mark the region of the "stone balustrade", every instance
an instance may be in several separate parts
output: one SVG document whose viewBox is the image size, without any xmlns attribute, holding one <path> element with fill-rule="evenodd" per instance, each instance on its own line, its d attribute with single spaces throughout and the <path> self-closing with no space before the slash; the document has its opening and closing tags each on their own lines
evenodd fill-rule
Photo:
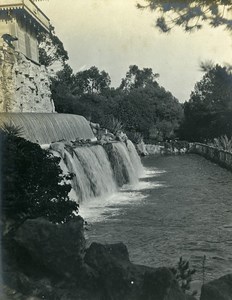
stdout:
<svg viewBox="0 0 232 300">
<path fill-rule="evenodd" d="M 190 152 L 193 153 L 195 153 L 201 155 L 210 160 L 222 166 L 231 170 L 232 170 L 232 153 L 224 150 L 221 150 L 215 147 L 199 143 L 193 143 L 190 148 L 191 148 Z"/>
</svg>

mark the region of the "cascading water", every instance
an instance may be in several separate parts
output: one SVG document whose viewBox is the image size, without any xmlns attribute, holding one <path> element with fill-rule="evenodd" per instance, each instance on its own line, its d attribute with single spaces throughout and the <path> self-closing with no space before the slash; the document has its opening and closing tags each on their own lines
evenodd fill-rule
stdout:
<svg viewBox="0 0 232 300">
<path fill-rule="evenodd" d="M 70 173 L 74 173 L 74 177 L 72 183 L 73 188 L 78 196 L 78 201 L 81 202 L 85 201 L 89 199 L 103 196 L 105 197 L 117 191 L 117 189 L 110 163 L 107 155 L 103 147 L 99 145 L 88 146 L 82 147 L 75 147 L 67 146 L 63 143 L 55 143 L 51 145 L 52 153 L 57 156 L 59 155 L 61 158 L 61 167 L 63 168 L 64 163 L 67 170 L 68 169 Z"/>
<path fill-rule="evenodd" d="M 32 142 L 43 144 L 49 144 L 52 142 L 63 140 L 69 141 L 77 139 L 89 139 L 91 140 L 95 138 L 87 120 L 81 116 L 68 114 L 48 113 L 0 113 L 0 126 L 4 123 L 11 125 L 18 126 L 22 128 L 22 137 Z"/>
<path fill-rule="evenodd" d="M 89 182 L 88 189 L 88 198 L 92 196 L 93 197 L 97 197 L 111 194 L 116 191 L 116 185 L 113 177 L 113 173 L 106 153 L 102 146 L 98 145 L 97 146 L 87 147 L 80 147 L 75 149 L 75 154 L 82 166 L 84 171 L 85 175 Z"/>
<path fill-rule="evenodd" d="M 102 146 L 86 142 L 86 140 L 93 141 L 96 139 L 87 120 L 81 116 L 68 114 L 46 113 L 0 113 L 0 126 L 4 123 L 22 128 L 22 137 L 32 142 L 43 144 L 50 144 L 50 152 L 61 158 L 60 166 L 65 174 L 72 173 L 75 175 L 72 180 L 72 197 L 79 202 L 88 202 L 89 199 L 106 197 L 115 193 L 117 189 L 125 184 L 134 184 L 138 182 L 138 178 L 142 173 L 142 167 L 140 159 L 131 141 L 107 143 Z M 82 139 L 85 140 L 83 145 L 70 142 Z"/>
<path fill-rule="evenodd" d="M 127 147 L 130 157 L 131 160 L 135 171 L 137 175 L 137 177 L 140 177 L 144 175 L 144 169 L 141 162 L 140 158 L 134 145 L 130 140 L 127 140 Z"/>
<path fill-rule="evenodd" d="M 52 143 L 50 147 L 52 153 L 57 156 L 60 156 L 61 160 L 61 167 L 65 173 L 69 172 L 74 174 L 74 178 L 72 180 L 72 186 L 78 198 L 78 202 L 85 202 L 91 199 L 105 197 L 109 196 L 115 193 L 119 187 L 126 183 L 135 184 L 138 180 L 138 170 L 141 171 L 140 158 L 134 153 L 135 149 L 131 143 L 130 146 L 130 153 L 124 142 L 115 142 L 104 146 L 99 145 L 83 146 L 73 146 L 67 143 L 60 142 L 58 143 Z"/>
</svg>

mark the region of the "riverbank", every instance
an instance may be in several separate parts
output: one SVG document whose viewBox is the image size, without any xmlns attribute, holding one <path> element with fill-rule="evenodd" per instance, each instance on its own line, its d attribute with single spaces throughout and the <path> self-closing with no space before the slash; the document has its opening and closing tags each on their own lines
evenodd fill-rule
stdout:
<svg viewBox="0 0 232 300">
<path fill-rule="evenodd" d="M 87 249 L 85 245 L 84 230 L 84 223 L 82 217 L 77 217 L 68 223 L 57 225 L 40 218 L 26 221 L 10 238 L 3 240 L 3 283 L 0 290 L 2 300 L 92 300 L 197 300 L 193 296 L 185 294 L 180 287 L 172 270 L 168 268 L 153 268 L 131 263 L 127 248 L 123 243 L 111 244 L 104 244 L 94 243 Z M 232 300 L 232 273 L 203 285 L 200 300 Z"/>
<path fill-rule="evenodd" d="M 172 142 L 168 142 L 161 144 L 146 144 L 142 142 L 136 145 L 136 148 L 140 156 L 155 155 L 173 155 L 191 153 L 198 154 L 218 164 L 219 165 L 232 171 L 232 153 L 215 147 L 200 143 L 191 143 L 179 141 Z"/>
<path fill-rule="evenodd" d="M 206 158 L 207 159 L 212 161 L 218 164 L 223 167 L 228 169 L 232 171 L 232 153 L 227 151 L 218 149 L 218 148 L 199 143 L 192 143 L 190 149 L 190 153 L 193 153 L 198 154 Z"/>
<path fill-rule="evenodd" d="M 189 143 L 184 141 L 178 141 L 164 142 L 156 144 L 145 144 L 143 141 L 136 145 L 137 152 L 138 151 L 139 156 L 154 155 L 164 155 L 173 154 L 171 155 L 182 154 L 187 153 L 189 149 Z"/>
</svg>

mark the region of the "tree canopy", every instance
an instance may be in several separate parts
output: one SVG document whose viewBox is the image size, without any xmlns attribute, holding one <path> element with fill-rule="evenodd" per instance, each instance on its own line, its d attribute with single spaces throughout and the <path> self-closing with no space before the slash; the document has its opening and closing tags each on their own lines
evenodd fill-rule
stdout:
<svg viewBox="0 0 232 300">
<path fill-rule="evenodd" d="M 99 94 L 104 92 L 104 90 L 109 89 L 110 83 L 111 85 L 111 80 L 109 74 L 104 71 L 99 71 L 97 67 L 94 66 L 90 68 L 90 69 L 79 72 L 74 76 L 73 88 L 72 93 L 77 95 L 88 94 Z"/>
<path fill-rule="evenodd" d="M 72 70 L 69 66 L 65 66 L 63 70 L 57 73 L 57 77 L 53 79 L 52 90 L 53 97 L 57 112 L 81 114 L 93 122 L 100 123 L 102 127 L 111 128 L 111 123 L 113 119 L 117 119 L 123 125 L 124 129 L 128 134 L 132 133 L 138 133 L 142 135 L 147 139 L 160 140 L 168 139 L 174 137 L 176 131 L 183 116 L 182 108 L 178 101 L 168 92 L 157 83 L 156 78 L 159 76 L 150 68 L 139 69 L 137 65 L 131 65 L 129 69 L 118 88 L 114 88 L 110 87 L 110 75 L 104 71 L 99 71 L 96 67 L 74 74 Z"/>
<path fill-rule="evenodd" d="M 60 39 L 56 36 L 55 32 L 55 28 L 51 25 L 50 24 L 49 33 L 39 32 L 38 36 L 37 36 L 39 44 L 39 60 L 41 64 L 46 66 L 47 67 L 51 66 L 52 65 L 56 62 L 60 62 L 63 66 L 69 57 L 67 52 L 64 48 L 63 44 Z"/>
<path fill-rule="evenodd" d="M 139 88 L 140 87 L 144 88 L 149 85 L 154 84 L 156 83 L 155 79 L 159 77 L 159 74 L 157 73 L 154 74 L 151 68 L 143 68 L 141 71 L 136 65 L 132 65 L 129 67 L 129 71 L 126 73 L 126 77 L 122 79 L 121 84 L 119 88 L 125 90 L 125 91 L 129 91 L 135 88 Z"/>
<path fill-rule="evenodd" d="M 189 102 L 184 103 L 185 119 L 180 131 L 182 135 L 182 137 L 190 140 L 201 141 L 214 138 L 225 134 L 230 137 L 232 132 L 232 75 L 230 69 L 216 65 L 207 68 L 208 70 L 203 77 L 202 80 L 196 83 L 194 90 L 191 94 Z"/>
<path fill-rule="evenodd" d="M 202 28 L 204 24 L 208 24 L 212 27 L 224 26 L 227 30 L 232 31 L 232 22 L 231 18 L 232 8 L 232 0 L 197 0 L 193 1 L 185 0 L 144 0 L 147 4 L 141 4 L 140 0 L 137 6 L 139 9 L 143 9 L 147 8 L 151 10 L 151 11 L 155 11 L 158 15 L 155 26 L 159 28 L 163 32 L 169 32 L 174 26 L 178 26 L 182 27 L 185 31 L 190 32 L 194 30 L 197 30 Z"/>
</svg>

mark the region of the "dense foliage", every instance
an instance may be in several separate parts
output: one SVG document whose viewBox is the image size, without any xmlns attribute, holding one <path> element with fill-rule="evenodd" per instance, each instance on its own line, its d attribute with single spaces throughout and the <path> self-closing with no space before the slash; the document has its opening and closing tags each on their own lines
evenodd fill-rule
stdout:
<svg viewBox="0 0 232 300">
<path fill-rule="evenodd" d="M 184 104 L 185 119 L 180 129 L 180 134 L 182 138 L 192 141 L 202 141 L 211 140 L 214 138 L 225 134 L 229 137 L 231 137 L 232 129 L 232 75 L 230 69 L 216 65 L 208 68 L 208 70 L 201 80 L 196 84 L 193 92 L 191 93 L 190 100 Z"/>
<path fill-rule="evenodd" d="M 167 139 L 175 137 L 175 133 L 183 116 L 182 107 L 172 94 L 159 85 L 156 80 L 159 74 L 154 74 L 152 70 L 148 68 L 140 69 L 136 66 L 130 66 L 129 70 L 126 75 L 122 80 L 119 88 L 110 88 L 110 75 L 103 71 L 101 73 L 95 66 L 87 70 L 74 74 L 71 68 L 66 64 L 64 69 L 57 73 L 57 77 L 53 80 L 52 89 L 52 93 L 57 112 L 79 114 L 94 122 L 100 123 L 103 127 L 110 128 L 113 119 L 117 119 L 123 126 L 123 129 L 129 134 L 133 132 L 143 135 L 145 139 L 154 141 Z"/>
<path fill-rule="evenodd" d="M 20 223 L 29 218 L 44 217 L 54 222 L 64 222 L 73 217 L 75 212 L 78 213 L 78 204 L 70 200 L 68 194 L 70 192 L 71 186 L 65 182 L 66 177 L 62 175 L 62 171 L 59 166 L 59 158 L 53 156 L 47 151 L 41 149 L 39 145 L 29 142 L 24 139 L 11 134 L 7 134 L 1 131 L 0 135 L 1 143 L 2 165 L 1 169 L 2 177 L 2 212 L 4 217 L 8 219 L 12 219 Z"/>
<path fill-rule="evenodd" d="M 63 44 L 57 36 L 56 36 L 54 27 L 50 25 L 49 32 L 47 33 L 43 32 L 43 31 L 39 32 L 38 36 L 37 36 L 39 44 L 39 63 L 47 67 L 48 67 L 52 65 L 56 62 L 60 62 L 63 66 L 68 59 L 68 54 L 66 50 L 64 48 Z"/>
<path fill-rule="evenodd" d="M 156 12 L 156 26 L 163 32 L 169 32 L 175 26 L 179 26 L 183 28 L 186 32 L 192 32 L 190 31 L 201 29 L 204 23 L 208 24 L 212 27 L 216 27 L 223 26 L 228 30 L 232 30 L 231 12 L 232 6 L 232 0 L 197 0 L 193 1 L 185 0 L 178 1 L 158 0 L 145 0 L 146 4 L 141 4 L 142 0 L 137 6 L 141 9 L 148 8 L 151 10 Z"/>
</svg>

